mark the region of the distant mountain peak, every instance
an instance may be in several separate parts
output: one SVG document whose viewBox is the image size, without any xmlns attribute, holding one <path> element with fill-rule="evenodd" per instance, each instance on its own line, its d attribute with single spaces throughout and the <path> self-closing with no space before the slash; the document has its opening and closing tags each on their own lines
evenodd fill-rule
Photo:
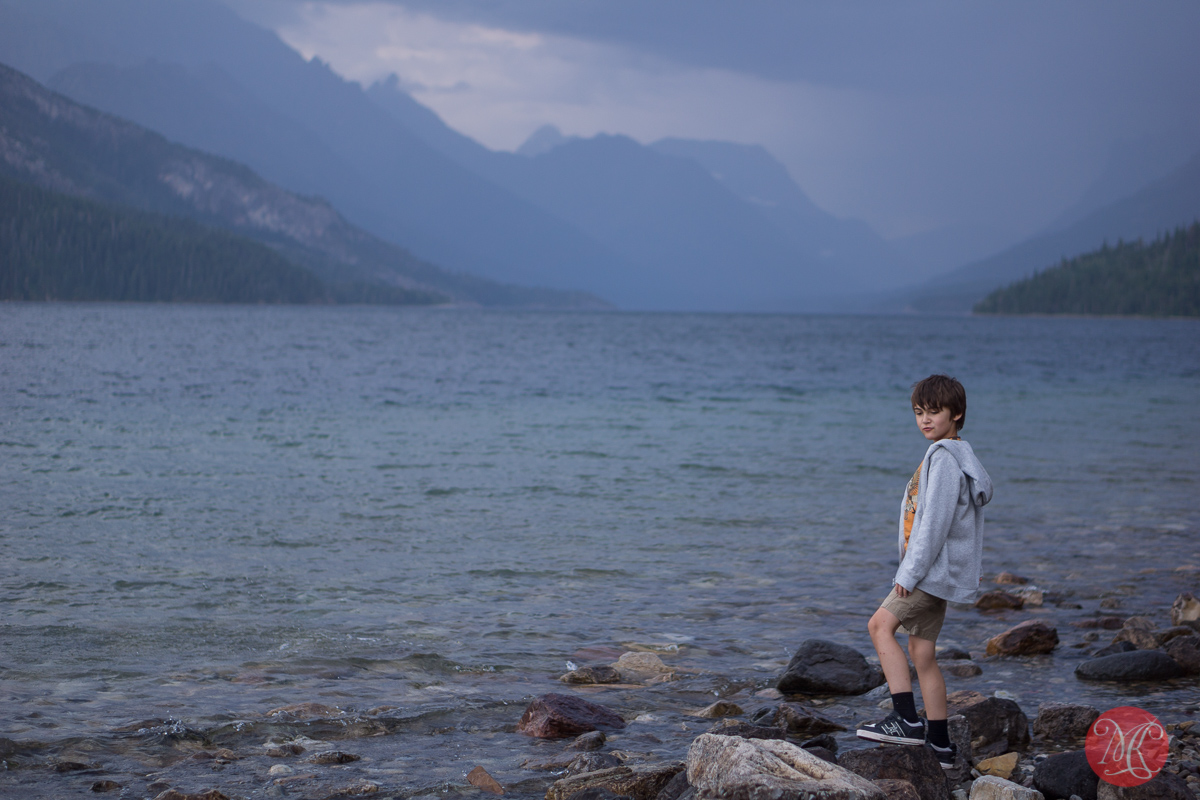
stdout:
<svg viewBox="0 0 1200 800">
<path fill-rule="evenodd" d="M 528 157 L 535 157 L 548 152 L 579 137 L 567 137 L 553 124 L 545 124 L 534 131 L 516 151 L 517 154 Z"/>
</svg>

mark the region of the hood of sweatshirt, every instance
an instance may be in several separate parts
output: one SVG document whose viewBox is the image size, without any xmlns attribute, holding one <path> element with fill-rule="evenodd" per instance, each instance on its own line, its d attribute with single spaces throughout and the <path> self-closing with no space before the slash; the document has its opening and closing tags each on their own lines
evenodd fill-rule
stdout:
<svg viewBox="0 0 1200 800">
<path fill-rule="evenodd" d="M 992 499 L 993 485 L 989 475 L 975 455 L 969 443 L 960 439 L 944 439 L 933 443 L 926 455 L 928 459 L 935 448 L 943 448 L 954 457 L 960 469 L 968 478 L 971 495 L 975 503 L 979 506 L 984 506 Z"/>
</svg>

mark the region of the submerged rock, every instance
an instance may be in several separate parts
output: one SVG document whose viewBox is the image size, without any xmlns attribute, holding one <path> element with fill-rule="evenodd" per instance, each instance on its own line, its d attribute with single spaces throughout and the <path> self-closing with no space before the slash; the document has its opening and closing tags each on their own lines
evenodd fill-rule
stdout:
<svg viewBox="0 0 1200 800">
<path fill-rule="evenodd" d="M 1002 590 L 994 590 L 982 594 L 975 602 L 975 607 L 981 610 L 1017 610 L 1022 609 L 1025 603 L 1023 598 Z"/>
<path fill-rule="evenodd" d="M 750 740 L 734 737 L 705 734 L 692 741 L 687 754 L 687 779 L 701 797 L 753 800 L 781 800 L 811 795 L 836 800 L 886 800 L 884 793 L 868 780 L 836 765 L 827 762 L 788 742 L 768 740 Z"/>
<path fill-rule="evenodd" d="M 1076 667 L 1075 673 L 1078 678 L 1085 680 L 1122 682 L 1157 681 L 1180 677 L 1184 674 L 1184 670 L 1177 661 L 1165 652 L 1157 650 L 1137 650 L 1130 652 L 1113 654 L 1085 661 Z"/>
<path fill-rule="evenodd" d="M 854 695 L 862 694 L 882 684 L 884 679 L 880 669 L 869 664 L 861 653 L 847 646 L 823 640 L 810 639 L 802 642 L 777 685 L 778 689 L 786 694 L 800 693 Z"/>
<path fill-rule="evenodd" d="M 743 709 L 735 703 L 728 701 L 721 700 L 688 715 L 702 718 L 713 719 L 734 716 L 739 716 L 744 713 Z"/>
<path fill-rule="evenodd" d="M 561 676 L 560 681 L 569 684 L 583 685 L 612 684 L 621 682 L 621 675 L 618 670 L 610 666 L 599 665 L 579 668 L 571 671 Z"/>
<path fill-rule="evenodd" d="M 624 680 L 631 682 L 657 682 L 673 680 L 675 670 L 664 663 L 658 655 L 648 652 L 625 652 L 612 666 Z"/>
<path fill-rule="evenodd" d="M 601 748 L 605 743 L 607 737 L 603 731 L 597 730 L 579 735 L 566 749 L 569 751 L 593 751 Z"/>
<path fill-rule="evenodd" d="M 1003 571 L 996 576 L 993 580 L 994 583 L 1002 585 L 1023 585 L 1029 583 L 1029 579 L 1011 572 Z"/>
<path fill-rule="evenodd" d="M 468 783 L 486 792 L 497 795 L 504 795 L 504 788 L 481 766 L 477 766 L 468 773 L 467 778 Z"/>
<path fill-rule="evenodd" d="M 1034 786 L 1046 796 L 1047 800 L 1066 800 L 1074 795 L 1085 800 L 1096 800 L 1099 778 L 1090 766 L 1084 750 L 1053 754 L 1036 766 L 1033 777 Z"/>
<path fill-rule="evenodd" d="M 965 678 L 974 677 L 982 674 L 983 670 L 980 666 L 971 661 L 947 661 L 945 662 L 939 662 L 939 667 L 944 674 L 960 678 Z"/>
<path fill-rule="evenodd" d="M 1059 643 L 1059 638 L 1055 628 L 1040 620 L 1027 620 L 994 637 L 987 642 L 986 655 L 1020 655 L 1043 654 L 1052 652 Z"/>
<path fill-rule="evenodd" d="M 1034 734 L 1047 741 L 1053 742 L 1070 741 L 1085 738 L 1091 726 L 1100 715 L 1100 711 L 1092 706 L 1054 702 L 1041 704 L 1032 726 Z"/>
<path fill-rule="evenodd" d="M 604 706 L 571 696 L 554 693 L 549 693 L 533 700 L 526 709 L 517 726 L 517 732 L 538 738 L 566 738 L 602 728 L 620 729 L 625 727 L 625 722 L 616 712 Z"/>
<path fill-rule="evenodd" d="M 894 779 L 906 780 L 915 786 L 922 800 L 951 800 L 951 789 L 944 770 L 930 747 L 883 746 L 849 751 L 842 754 L 839 760 L 841 766 L 869 780 Z"/>
</svg>

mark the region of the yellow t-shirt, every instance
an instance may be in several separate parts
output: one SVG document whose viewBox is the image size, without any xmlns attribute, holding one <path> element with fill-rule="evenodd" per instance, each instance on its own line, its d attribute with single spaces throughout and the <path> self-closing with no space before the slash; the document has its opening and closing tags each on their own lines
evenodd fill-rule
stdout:
<svg viewBox="0 0 1200 800">
<path fill-rule="evenodd" d="M 905 497 L 903 519 L 904 527 L 905 551 L 909 542 L 919 494 L 920 475 L 923 462 L 917 468 L 907 485 Z M 961 439 L 957 436 L 948 437 L 955 440 Z"/>
</svg>

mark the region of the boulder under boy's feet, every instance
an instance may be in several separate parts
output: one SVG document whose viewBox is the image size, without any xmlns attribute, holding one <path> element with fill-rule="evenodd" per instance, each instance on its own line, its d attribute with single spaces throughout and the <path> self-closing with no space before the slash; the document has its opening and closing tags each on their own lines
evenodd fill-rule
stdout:
<svg viewBox="0 0 1200 800">
<path fill-rule="evenodd" d="M 948 748 L 941 748 L 931 744 L 930 745 L 943 769 L 952 769 L 956 762 L 958 750 L 956 744 L 952 743 Z"/>
<path fill-rule="evenodd" d="M 923 721 L 913 724 L 906 721 L 897 713 L 893 711 L 880 722 L 861 725 L 856 732 L 859 738 L 891 744 L 912 745 L 925 745 L 925 726 Z"/>
</svg>

